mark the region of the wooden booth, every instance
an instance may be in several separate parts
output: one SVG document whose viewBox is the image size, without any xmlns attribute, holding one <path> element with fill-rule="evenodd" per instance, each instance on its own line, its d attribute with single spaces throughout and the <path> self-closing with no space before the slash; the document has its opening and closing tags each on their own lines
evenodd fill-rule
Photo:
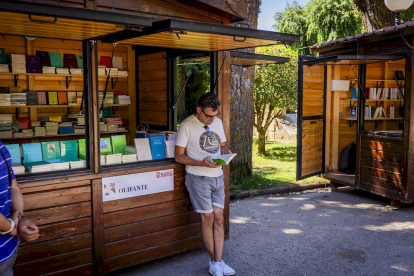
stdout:
<svg viewBox="0 0 414 276">
<path fill-rule="evenodd" d="M 40 238 L 34 243 L 21 243 L 14 269 L 16 275 L 101 275 L 120 269 L 196 248 L 202 245 L 200 234 L 200 218 L 193 210 L 184 185 L 185 170 L 183 165 L 176 163 L 170 154 L 155 152 L 150 148 L 153 158 L 145 160 L 135 155 L 148 147 L 134 146 L 135 136 L 144 135 L 141 125 L 149 125 L 149 131 L 163 133 L 162 143 L 167 143 L 165 136 L 171 141 L 177 128 L 177 62 L 181 56 L 202 53 L 209 57 L 210 89 L 217 94 L 221 102 L 220 112 L 228 141 L 230 128 L 229 94 L 230 86 L 230 50 L 277 44 L 289 44 L 299 41 L 299 36 L 230 26 L 232 22 L 243 20 L 247 17 L 247 5 L 238 1 L 120 0 L 76 0 L 40 1 L 1 1 L 0 13 L 0 139 L 17 158 L 12 162 L 24 199 L 24 214 L 40 227 Z M 224 166 L 227 194 L 225 210 L 226 236 L 229 232 L 229 168 Z"/>
<path fill-rule="evenodd" d="M 414 184 L 413 171 L 414 147 L 413 109 L 414 97 L 412 81 L 413 77 L 413 21 L 402 25 L 389 27 L 373 32 L 311 46 L 311 53 L 319 53 L 319 58 L 301 56 L 299 64 L 298 147 L 298 159 L 297 178 L 301 179 L 314 175 L 323 174 L 324 178 L 329 179 L 334 187 L 340 184 L 350 186 L 389 198 L 395 203 L 414 203 Z M 347 174 L 339 172 L 339 167 L 341 152 L 345 147 L 356 141 L 356 156 L 348 155 L 355 166 L 355 173 Z"/>
</svg>

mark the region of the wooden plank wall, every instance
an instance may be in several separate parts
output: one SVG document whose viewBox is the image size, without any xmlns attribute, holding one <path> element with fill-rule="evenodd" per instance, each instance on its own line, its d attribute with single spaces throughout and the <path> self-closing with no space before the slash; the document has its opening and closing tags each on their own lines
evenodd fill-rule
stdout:
<svg viewBox="0 0 414 276">
<path fill-rule="evenodd" d="M 407 184 L 402 182 L 404 151 L 402 139 L 380 138 L 374 138 L 367 135 L 361 135 L 361 148 L 360 181 L 358 184 L 358 188 L 393 199 L 404 201 L 403 194 Z"/>
<path fill-rule="evenodd" d="M 105 273 L 126 267 L 142 263 L 202 246 L 201 233 L 200 215 L 194 212 L 184 183 L 185 179 L 185 173 L 184 166 L 177 164 L 174 168 L 174 183 L 175 187 L 173 191 L 126 199 L 104 202 L 103 207 L 104 249 Z"/>
<path fill-rule="evenodd" d="M 52 275 L 92 275 L 93 271 L 92 260 L 93 253 L 92 232 L 91 189 L 90 179 L 81 181 L 66 182 L 48 185 L 44 185 L 40 182 L 20 185 L 24 198 L 24 204 L 25 216 L 31 219 L 40 229 L 40 236 L 37 241 L 30 243 L 22 242 L 19 248 L 18 255 L 14 268 L 15 275 L 38 275 L 50 273 L 56 273 Z"/>
<path fill-rule="evenodd" d="M 323 129 L 324 125 L 323 120 L 303 120 L 304 125 L 302 127 L 302 177 L 313 173 L 322 171 L 323 133 Z M 324 67 L 316 65 L 311 67 L 304 66 L 303 83 L 303 98 L 302 117 L 323 115 L 324 93 Z"/>
<path fill-rule="evenodd" d="M 139 124 L 146 124 L 156 126 L 168 126 L 168 121 L 167 90 L 167 56 L 166 52 L 144 55 L 138 57 L 138 76 L 139 110 Z"/>
</svg>

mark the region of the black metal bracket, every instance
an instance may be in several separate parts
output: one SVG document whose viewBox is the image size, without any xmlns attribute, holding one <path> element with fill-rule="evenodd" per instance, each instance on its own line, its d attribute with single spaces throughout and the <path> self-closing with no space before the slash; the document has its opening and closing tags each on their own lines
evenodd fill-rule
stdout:
<svg viewBox="0 0 414 276">
<path fill-rule="evenodd" d="M 356 122 L 356 120 L 349 120 L 349 127 L 353 127 L 353 126 Z"/>
<path fill-rule="evenodd" d="M 67 107 L 67 114 L 72 114 L 73 108 L 74 107 Z"/>
<path fill-rule="evenodd" d="M 68 89 L 71 81 L 72 81 L 72 76 L 67 76 L 65 77 L 66 81 L 66 89 Z"/>
<path fill-rule="evenodd" d="M 354 88 L 356 85 L 358 81 L 359 80 L 352 81 L 354 80 L 350 80 L 350 84 L 351 88 Z"/>
<path fill-rule="evenodd" d="M 118 83 L 119 80 L 117 76 L 116 78 L 111 78 L 111 86 L 113 90 L 115 88 L 117 83 Z"/>
<path fill-rule="evenodd" d="M 112 106 L 112 116 L 115 116 L 116 112 L 119 110 L 119 106 Z"/>
<path fill-rule="evenodd" d="M 375 129 L 377 129 L 379 125 L 380 125 L 382 121 L 380 120 L 375 120 Z"/>
<path fill-rule="evenodd" d="M 21 108 L 19 107 L 20 108 L 16 108 L 16 113 L 15 111 L 16 115 L 16 118 L 18 118 L 20 111 L 21 113 Z"/>
<path fill-rule="evenodd" d="M 17 83 L 19 78 L 19 75 L 16 75 L 15 73 L 14 78 L 14 86 L 17 87 Z"/>
</svg>

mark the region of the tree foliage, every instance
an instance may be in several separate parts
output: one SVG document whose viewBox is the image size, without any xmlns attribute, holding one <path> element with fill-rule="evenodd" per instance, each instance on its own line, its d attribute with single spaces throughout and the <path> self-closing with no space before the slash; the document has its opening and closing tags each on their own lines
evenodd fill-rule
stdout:
<svg viewBox="0 0 414 276">
<path fill-rule="evenodd" d="M 305 48 L 314 44 L 332 40 L 361 33 L 363 31 L 361 15 L 356 10 L 351 0 L 312 0 L 304 6 L 299 5 L 295 0 L 290 4 L 288 3 L 287 7 L 284 11 L 276 13 L 274 17 L 277 23 L 274 26 L 277 31 L 282 32 L 298 34 L 303 35 L 301 42 L 293 45 L 293 49 L 298 49 L 300 54 L 309 54 L 309 50 Z"/>
<path fill-rule="evenodd" d="M 265 135 L 271 123 L 279 116 L 283 114 L 287 110 L 295 110 L 297 103 L 297 86 L 298 72 L 297 67 L 298 57 L 297 52 L 289 48 L 282 46 L 273 46 L 260 48 L 256 51 L 261 54 L 287 57 L 291 60 L 284 64 L 273 64 L 265 66 L 256 67 L 255 78 L 254 97 L 255 125 L 259 135 L 258 152 L 261 156 L 266 154 L 265 145 Z"/>
</svg>

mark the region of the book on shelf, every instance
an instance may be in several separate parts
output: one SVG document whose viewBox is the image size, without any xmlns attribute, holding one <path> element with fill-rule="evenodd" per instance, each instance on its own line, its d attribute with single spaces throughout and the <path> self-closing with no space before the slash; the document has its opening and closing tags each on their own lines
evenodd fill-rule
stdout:
<svg viewBox="0 0 414 276">
<path fill-rule="evenodd" d="M 16 118 L 16 121 L 20 122 L 19 123 L 19 128 L 20 130 L 24 129 L 28 129 L 31 128 L 30 119 L 29 117 L 20 117 Z"/>
<path fill-rule="evenodd" d="M 76 55 L 77 67 L 78 68 L 83 69 L 83 56 L 81 55 Z"/>
<path fill-rule="evenodd" d="M 10 72 L 9 65 L 7 64 L 0 64 L 0 73 L 8 73 Z"/>
<path fill-rule="evenodd" d="M 59 126 L 59 134 L 73 134 L 74 132 L 73 127 L 71 126 Z"/>
<path fill-rule="evenodd" d="M 63 91 L 56 92 L 58 93 L 58 99 L 59 105 L 67 105 L 68 103 L 67 92 Z"/>
<path fill-rule="evenodd" d="M 118 70 L 118 76 L 123 76 L 127 77 L 128 75 L 128 71 L 126 70 Z"/>
<path fill-rule="evenodd" d="M 232 153 L 230 154 L 226 154 L 222 155 L 218 158 L 213 158 L 212 161 L 217 163 L 215 164 L 217 165 L 228 165 L 231 161 L 237 154 L 236 153 Z"/>
<path fill-rule="evenodd" d="M 19 122 L 17 121 L 12 121 L 11 126 L 11 130 L 14 132 L 12 133 L 16 132 L 19 132 L 20 128 L 19 130 Z M 33 125 L 32 126 L 33 128 Z"/>
<path fill-rule="evenodd" d="M 374 118 L 386 118 L 386 116 L 383 108 L 381 107 L 376 107 L 375 110 L 375 112 L 373 116 L 371 117 Z"/>
<path fill-rule="evenodd" d="M 40 116 L 42 117 L 37 117 L 37 120 L 41 122 L 48 122 L 49 120 L 49 116 Z"/>
<path fill-rule="evenodd" d="M 50 116 L 49 117 L 49 121 L 52 122 L 62 122 L 62 116 L 56 115 L 52 115 Z"/>
<path fill-rule="evenodd" d="M 42 154 L 41 143 L 29 143 L 25 144 L 22 144 L 23 160 L 24 163 L 38 162 L 43 160 Z"/>
<path fill-rule="evenodd" d="M 168 158 L 174 158 L 175 156 L 175 148 L 176 140 L 167 140 L 166 142 L 165 140 L 166 156 Z"/>
<path fill-rule="evenodd" d="M 139 161 L 152 160 L 152 155 L 149 140 L 149 138 L 135 138 L 134 141 L 134 143 L 137 155 L 137 160 Z"/>
<path fill-rule="evenodd" d="M 47 99 L 46 92 L 37 92 L 38 105 L 47 105 Z"/>
<path fill-rule="evenodd" d="M 40 127 L 41 126 L 41 122 L 39 121 L 31 121 L 31 124 L 32 128 L 35 127 Z"/>
<path fill-rule="evenodd" d="M 369 105 L 365 105 L 364 110 L 364 118 L 366 119 L 370 119 L 371 117 L 371 106 Z"/>
<path fill-rule="evenodd" d="M 44 66 L 42 68 L 42 73 L 45 74 L 56 74 L 56 67 Z"/>
<path fill-rule="evenodd" d="M 165 140 L 166 134 L 165 132 L 147 132 L 143 133 L 141 132 L 137 132 L 136 134 L 136 138 L 147 138 L 159 136 L 163 137 L 164 141 Z"/>
<path fill-rule="evenodd" d="M 14 163 L 16 164 L 12 164 L 12 168 L 15 175 L 25 174 L 23 173 L 25 173 L 25 167 L 20 163 Z"/>
<path fill-rule="evenodd" d="M 106 68 L 110 68 L 111 66 L 111 57 L 109 56 L 101 56 L 101 64 L 105 65 Z"/>
<path fill-rule="evenodd" d="M 70 162 L 61 162 L 57 163 L 51 163 L 51 167 L 52 171 L 63 170 L 69 170 L 70 168 Z"/>
<path fill-rule="evenodd" d="M 25 129 L 27 130 L 22 130 L 23 135 L 26 137 L 30 137 L 34 136 L 33 129 Z"/>
<path fill-rule="evenodd" d="M 111 139 L 109 138 L 100 138 L 100 154 L 103 155 L 112 154 Z"/>
<path fill-rule="evenodd" d="M 70 168 L 73 169 L 85 168 L 86 166 L 86 160 L 80 160 L 78 161 L 72 161 L 68 162 L 70 163 Z"/>
<path fill-rule="evenodd" d="M 25 106 L 27 102 L 27 97 L 26 93 L 22 92 L 24 93 L 11 93 L 10 96 L 11 105 L 16 105 Z"/>
<path fill-rule="evenodd" d="M 390 106 L 389 109 L 389 118 L 394 118 L 395 116 L 395 107 L 394 106 Z"/>
<path fill-rule="evenodd" d="M 60 53 L 50 52 L 50 55 L 51 67 L 59 68 L 63 68 L 63 63 L 62 54 Z"/>
<path fill-rule="evenodd" d="M 10 63 L 15 64 L 26 64 L 26 60 L 25 55 L 17 54 L 10 54 L 9 59 L 10 57 Z"/>
<path fill-rule="evenodd" d="M 86 140 L 84 139 L 78 139 L 78 155 L 80 159 L 82 159 L 86 160 Z"/>
<path fill-rule="evenodd" d="M 44 127 L 35 127 L 34 130 L 34 136 L 38 137 L 42 137 L 46 136 L 46 128 Z"/>
<path fill-rule="evenodd" d="M 124 70 L 123 69 L 122 57 L 120 57 L 114 56 L 112 62 L 113 68 L 116 68 L 120 70 Z"/>
<path fill-rule="evenodd" d="M 41 67 L 40 58 L 37 56 L 26 56 L 26 62 L 27 72 L 30 73 L 41 73 Z"/>
<path fill-rule="evenodd" d="M 103 118 L 103 120 L 106 124 L 111 125 L 122 125 L 122 118 L 120 117 L 114 117 L 110 118 Z"/>
<path fill-rule="evenodd" d="M 75 54 L 72 54 L 64 53 L 63 56 L 64 67 L 67 68 L 77 68 L 77 62 Z"/>
<path fill-rule="evenodd" d="M 83 75 L 83 69 L 75 68 L 71 68 L 69 69 L 70 73 L 70 74 L 75 75 Z"/>
<path fill-rule="evenodd" d="M 11 138 L 13 137 L 13 133 L 10 129 L 10 131 L 0 131 L 0 138 L 3 139 Z"/>
<path fill-rule="evenodd" d="M 27 91 L 26 94 L 26 101 L 27 105 L 39 105 L 38 98 L 38 93 L 35 91 Z"/>
<path fill-rule="evenodd" d="M 358 99 L 358 89 L 354 87 L 351 89 L 352 93 L 352 99 Z"/>
<path fill-rule="evenodd" d="M 36 57 L 37 55 L 40 59 L 40 63 L 42 67 L 45 66 L 46 66 L 50 67 L 51 65 L 49 54 L 49 52 L 45 51 L 36 51 Z"/>
<path fill-rule="evenodd" d="M 125 154 L 126 138 L 126 136 L 124 135 L 113 135 L 109 138 L 111 138 L 112 147 L 112 151 L 114 154 L 119 153 Z"/>
<path fill-rule="evenodd" d="M 136 153 L 134 154 L 128 154 L 122 155 L 122 163 L 128 163 L 135 162 L 139 161 L 137 159 L 137 155 Z"/>
<path fill-rule="evenodd" d="M 10 106 L 11 104 L 11 95 L 8 93 L 0 93 L 0 106 Z"/>
<path fill-rule="evenodd" d="M 152 156 L 153 159 L 162 159 L 166 158 L 165 141 L 165 137 L 161 136 L 151 136 L 153 137 L 149 137 L 150 144 Z"/>
<path fill-rule="evenodd" d="M 24 164 L 24 165 L 27 169 L 29 172 L 34 173 L 47 172 L 52 171 L 52 166 L 49 162 L 45 161 L 36 161 L 32 162 L 29 162 Z"/>
<path fill-rule="evenodd" d="M 122 154 L 120 153 L 116 153 L 112 154 L 106 155 L 106 165 L 121 164 L 122 162 Z"/>
<path fill-rule="evenodd" d="M 69 74 L 69 69 L 67 68 L 56 68 L 56 74 L 60 74 L 67 75 Z"/>
<path fill-rule="evenodd" d="M 7 62 L 5 53 L 5 49 L 4 48 L 0 48 L 0 64 L 6 64 Z"/>
<path fill-rule="evenodd" d="M 77 140 L 68 140 L 66 141 L 62 141 L 60 142 L 61 152 L 61 158 L 62 162 L 78 161 L 78 144 Z"/>
<path fill-rule="evenodd" d="M 42 151 L 43 161 L 46 161 L 50 163 L 60 163 L 61 161 L 61 155 L 60 146 L 60 142 L 56 141 L 52 141 L 48 142 L 42 142 Z"/>
<path fill-rule="evenodd" d="M 56 92 L 47 92 L 47 95 L 48 105 L 58 105 L 58 93 Z"/>
<path fill-rule="evenodd" d="M 16 163 L 20 164 L 21 162 L 21 153 L 19 144 L 7 144 L 9 145 L 5 145 L 5 146 L 9 152 L 11 156 L 11 160 L 12 164 L 16 164 Z"/>
<path fill-rule="evenodd" d="M 76 103 L 76 92 L 67 92 L 67 98 L 68 104 L 75 103 Z"/>
</svg>

